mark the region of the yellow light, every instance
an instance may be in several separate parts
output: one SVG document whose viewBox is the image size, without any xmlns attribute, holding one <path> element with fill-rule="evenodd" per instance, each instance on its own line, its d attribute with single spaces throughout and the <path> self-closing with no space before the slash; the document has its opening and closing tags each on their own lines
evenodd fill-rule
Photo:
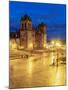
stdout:
<svg viewBox="0 0 68 90">
<path fill-rule="evenodd" d="M 27 67 L 27 71 L 30 76 L 32 75 L 33 67 L 33 60 L 32 62 L 33 58 L 34 57 L 29 57 L 28 60 Z"/>
<path fill-rule="evenodd" d="M 46 46 L 46 44 L 43 44 L 44 49 Z"/>
<path fill-rule="evenodd" d="M 15 42 L 11 41 L 10 42 L 10 49 L 16 49 L 17 48 L 17 44 Z"/>
<path fill-rule="evenodd" d="M 31 42 L 29 45 L 29 48 L 33 48 L 33 44 Z"/>
<path fill-rule="evenodd" d="M 51 45 L 57 48 L 62 46 L 61 42 L 62 41 L 58 40 L 55 39 L 51 41 Z"/>
<path fill-rule="evenodd" d="M 19 44 L 18 48 L 20 49 L 24 49 L 24 48 L 23 44 L 21 47 Z"/>
<path fill-rule="evenodd" d="M 54 39 L 53 41 L 52 39 L 51 44 L 54 45 L 55 43 Z"/>
<path fill-rule="evenodd" d="M 59 47 L 61 46 L 61 43 L 60 42 L 56 42 L 56 46 Z"/>
<path fill-rule="evenodd" d="M 14 44 L 12 46 L 13 49 L 17 48 L 17 46 L 18 45 Z"/>
</svg>

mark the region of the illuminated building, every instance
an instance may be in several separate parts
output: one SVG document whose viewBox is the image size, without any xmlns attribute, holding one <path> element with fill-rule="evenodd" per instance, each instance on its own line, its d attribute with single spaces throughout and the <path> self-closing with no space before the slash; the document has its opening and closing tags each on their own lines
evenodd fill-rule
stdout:
<svg viewBox="0 0 68 90">
<path fill-rule="evenodd" d="M 41 23 L 40 25 L 39 23 L 35 36 L 36 48 L 43 49 L 41 48 L 46 48 L 46 40 L 47 42 L 46 37 L 46 25 L 43 23 Z"/>
<path fill-rule="evenodd" d="M 46 25 L 42 23 L 38 25 L 37 30 L 33 30 L 32 23 L 32 21 L 30 17 L 26 15 L 23 15 L 25 16 L 21 18 L 21 23 L 20 36 L 20 45 L 24 48 L 30 49 L 37 48 L 35 49 L 40 48 L 38 49 L 46 48 Z"/>
<path fill-rule="evenodd" d="M 32 22 L 30 17 L 26 15 L 25 16 L 21 18 L 21 24 L 20 37 L 20 44 L 23 48 L 32 49 L 33 49 L 34 41 L 34 32 L 32 28 Z"/>
<path fill-rule="evenodd" d="M 39 24 L 37 28 L 37 30 L 35 30 L 32 26 L 32 21 L 30 17 L 26 15 L 24 15 L 21 19 L 21 27 L 19 32 L 17 33 L 18 32 L 11 33 L 11 37 L 14 38 L 17 44 L 17 46 L 18 46 L 22 48 L 23 49 L 42 49 L 46 48 L 46 41 L 47 43 L 46 34 L 46 25 L 43 23 Z M 17 47 L 17 48 L 18 48 L 19 47 Z"/>
</svg>

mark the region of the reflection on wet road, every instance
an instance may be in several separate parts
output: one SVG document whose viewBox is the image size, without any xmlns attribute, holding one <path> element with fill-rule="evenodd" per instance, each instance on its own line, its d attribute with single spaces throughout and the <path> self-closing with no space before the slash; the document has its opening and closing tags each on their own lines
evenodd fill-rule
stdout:
<svg viewBox="0 0 68 90">
<path fill-rule="evenodd" d="M 51 54 L 47 54 L 47 56 L 44 52 L 43 54 L 39 54 L 34 56 L 30 56 L 27 58 L 22 58 L 13 60 L 12 61 L 10 56 L 10 88 L 16 88 L 25 87 L 29 87 L 44 86 L 52 86 L 61 85 L 65 85 L 66 80 L 65 82 L 65 80 L 66 76 L 65 78 L 66 74 L 65 76 L 66 65 L 64 64 L 60 64 L 57 66 L 53 66 L 51 65 L 53 61 L 52 59 L 55 58 Z"/>
</svg>

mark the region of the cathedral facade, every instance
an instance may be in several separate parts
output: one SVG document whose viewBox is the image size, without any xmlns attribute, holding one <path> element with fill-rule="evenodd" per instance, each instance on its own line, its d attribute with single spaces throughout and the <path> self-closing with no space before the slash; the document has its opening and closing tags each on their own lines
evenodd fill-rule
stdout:
<svg viewBox="0 0 68 90">
<path fill-rule="evenodd" d="M 25 15 L 21 18 L 21 22 L 20 35 L 20 45 L 21 45 L 23 49 L 39 49 L 46 48 L 46 40 L 47 42 L 46 37 L 46 25 L 42 23 L 38 25 L 37 30 L 34 30 L 32 26 L 32 21 L 30 17 L 26 15 Z"/>
</svg>

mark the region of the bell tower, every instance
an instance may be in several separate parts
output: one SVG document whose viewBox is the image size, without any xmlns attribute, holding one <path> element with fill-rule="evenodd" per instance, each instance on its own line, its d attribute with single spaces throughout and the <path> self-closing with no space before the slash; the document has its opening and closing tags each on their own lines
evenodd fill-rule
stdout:
<svg viewBox="0 0 68 90">
<path fill-rule="evenodd" d="M 20 44 L 23 48 L 32 49 L 33 47 L 33 39 L 34 39 L 33 35 L 34 33 L 32 29 L 32 21 L 30 17 L 26 15 L 24 15 L 21 19 L 21 24 L 20 37 Z"/>
<path fill-rule="evenodd" d="M 32 22 L 30 17 L 26 15 L 24 15 L 21 19 L 21 26 L 22 30 L 32 30 Z"/>
<path fill-rule="evenodd" d="M 38 25 L 36 35 L 36 47 L 38 48 L 42 48 L 40 49 L 45 48 L 46 48 L 46 40 L 47 42 L 46 37 L 47 37 L 46 34 L 46 25 L 43 23 L 42 23 Z"/>
</svg>

